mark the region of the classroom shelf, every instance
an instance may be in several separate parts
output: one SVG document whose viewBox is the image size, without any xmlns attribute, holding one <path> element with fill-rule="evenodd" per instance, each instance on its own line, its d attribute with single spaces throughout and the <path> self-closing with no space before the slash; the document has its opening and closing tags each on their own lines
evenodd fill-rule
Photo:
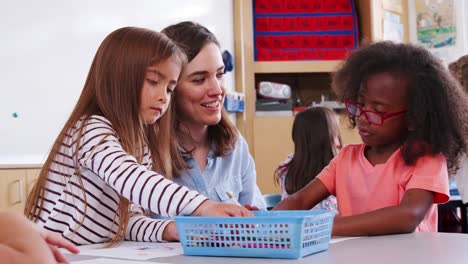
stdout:
<svg viewBox="0 0 468 264">
<path fill-rule="evenodd" d="M 294 147 L 291 137 L 292 126 L 294 118 L 291 116 L 285 117 L 280 114 L 256 113 L 256 87 L 260 81 L 267 81 L 287 84 L 294 88 L 297 96 L 302 98 L 301 102 L 309 103 L 320 100 L 323 94 L 333 100 L 333 93 L 330 86 L 331 82 L 331 73 L 336 72 L 342 60 L 324 60 L 256 61 L 254 34 L 255 27 L 254 14 L 255 2 L 259 4 L 260 0 L 234 0 L 235 48 L 235 54 L 240 54 L 239 58 L 235 60 L 236 90 L 245 93 L 245 112 L 236 115 L 236 125 L 248 143 L 250 151 L 255 161 L 258 185 L 264 193 L 276 193 L 280 191 L 273 181 L 273 174 L 278 165 L 282 161 L 292 152 Z M 383 23 L 386 11 L 381 1 L 367 0 L 354 0 L 358 17 L 360 43 L 377 41 L 383 39 Z M 361 142 L 356 129 L 348 129 L 348 116 L 344 115 L 340 130 L 344 144 Z M 408 42 L 408 12 L 407 5 L 402 5 L 403 10 L 396 13 L 400 17 L 404 30 L 404 41 Z M 275 4 L 306 2 L 326 2 L 321 0 L 313 1 L 282 0 L 280 1 L 266 1 Z M 330 3 L 337 1 L 325 1 Z"/>
<path fill-rule="evenodd" d="M 300 73 L 323 72 L 333 72 L 342 61 L 340 60 L 331 60 L 329 61 L 284 61 L 262 62 L 255 62 L 254 67 L 255 73 Z"/>
</svg>

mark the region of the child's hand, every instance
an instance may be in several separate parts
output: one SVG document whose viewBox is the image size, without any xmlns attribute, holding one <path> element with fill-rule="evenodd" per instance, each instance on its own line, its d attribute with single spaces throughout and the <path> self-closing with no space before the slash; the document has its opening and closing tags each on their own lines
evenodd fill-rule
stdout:
<svg viewBox="0 0 468 264">
<path fill-rule="evenodd" d="M 261 210 L 257 207 L 252 205 L 246 204 L 245 203 L 244 207 L 249 210 L 252 211 L 258 211 Z"/>
<path fill-rule="evenodd" d="M 67 240 L 59 235 L 48 231 L 43 229 L 39 229 L 39 233 L 41 237 L 42 237 L 49 247 L 55 259 L 58 263 L 68 263 L 68 262 L 62 252 L 60 252 L 59 248 L 63 248 L 67 249 L 71 253 L 75 254 L 79 253 L 79 249 L 71 242 Z"/>
<path fill-rule="evenodd" d="M 170 222 L 165 228 L 163 232 L 162 239 L 166 241 L 172 242 L 175 241 L 179 241 L 179 238 L 176 225 L 175 222 Z"/>
<path fill-rule="evenodd" d="M 71 242 L 67 240 L 59 235 L 55 233 L 53 233 L 43 229 L 41 229 L 39 233 L 40 233 L 40 235 L 46 242 L 49 246 L 54 246 L 60 248 L 64 248 L 68 250 L 69 252 L 74 253 L 74 254 L 79 253 L 79 249 Z"/>
<path fill-rule="evenodd" d="M 207 200 L 200 205 L 191 215 L 198 216 L 239 216 L 243 217 L 248 216 L 254 216 L 250 211 L 243 207 L 231 204 L 224 204 Z"/>
</svg>

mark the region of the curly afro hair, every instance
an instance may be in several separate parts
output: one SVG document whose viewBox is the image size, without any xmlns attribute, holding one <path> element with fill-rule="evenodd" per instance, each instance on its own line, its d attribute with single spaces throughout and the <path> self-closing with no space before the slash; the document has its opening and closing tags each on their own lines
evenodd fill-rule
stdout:
<svg viewBox="0 0 468 264">
<path fill-rule="evenodd" d="M 414 164 L 419 157 L 429 154 L 434 155 L 442 152 L 447 160 L 450 175 L 457 171 L 460 157 L 467 151 L 468 117 L 468 99 L 461 87 L 448 71 L 446 67 L 425 48 L 411 44 L 397 44 L 392 42 L 384 41 L 362 47 L 352 53 L 340 66 L 336 72 L 332 74 L 332 88 L 340 100 L 347 98 L 356 99 L 361 86 L 371 75 L 384 72 L 403 79 L 407 81 L 407 110 L 406 115 L 407 121 L 411 128 L 402 147 L 402 155 L 407 165 Z M 350 116 L 351 127 L 355 127 L 354 119 Z M 421 148 L 421 143 L 427 147 Z"/>
<path fill-rule="evenodd" d="M 456 61 L 449 64 L 449 70 L 456 80 L 457 79 L 464 88 L 466 93 L 468 93 L 468 83 L 464 83 L 468 80 L 467 72 L 466 68 L 468 68 L 468 55 L 465 55 L 461 57 Z"/>
</svg>

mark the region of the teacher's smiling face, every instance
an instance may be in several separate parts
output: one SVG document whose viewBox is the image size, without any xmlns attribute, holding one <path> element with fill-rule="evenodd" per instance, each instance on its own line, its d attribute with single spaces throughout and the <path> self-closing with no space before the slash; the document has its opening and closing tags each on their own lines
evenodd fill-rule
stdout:
<svg viewBox="0 0 468 264">
<path fill-rule="evenodd" d="M 219 47 L 213 43 L 207 43 L 200 51 L 194 59 L 187 64 L 182 73 L 177 86 L 177 90 L 175 98 L 178 117 L 181 122 L 188 126 L 204 126 L 215 125 L 219 123 L 221 119 L 221 111 L 226 90 L 224 78 L 224 65 Z"/>
</svg>

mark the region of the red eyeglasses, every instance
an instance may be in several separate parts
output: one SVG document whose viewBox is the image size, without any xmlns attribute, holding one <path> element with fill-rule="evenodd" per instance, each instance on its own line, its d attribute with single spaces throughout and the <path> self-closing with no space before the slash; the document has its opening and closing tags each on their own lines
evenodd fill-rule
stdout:
<svg viewBox="0 0 468 264">
<path fill-rule="evenodd" d="M 381 126 L 384 122 L 387 119 L 407 112 L 406 110 L 392 113 L 389 113 L 383 114 L 375 112 L 376 111 L 365 110 L 360 106 L 357 104 L 353 102 L 348 98 L 346 99 L 345 100 L 345 105 L 347 112 L 351 115 L 355 117 L 360 117 L 363 113 L 369 123 Z"/>
</svg>

